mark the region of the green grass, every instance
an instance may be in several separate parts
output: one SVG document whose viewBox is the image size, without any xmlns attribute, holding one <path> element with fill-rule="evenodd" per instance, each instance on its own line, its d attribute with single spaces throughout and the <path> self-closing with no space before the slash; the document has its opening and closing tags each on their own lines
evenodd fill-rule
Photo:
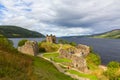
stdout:
<svg viewBox="0 0 120 80">
<path fill-rule="evenodd" d="M 69 73 L 77 75 L 80 77 L 89 78 L 91 80 L 98 80 L 96 76 L 88 74 L 81 73 L 77 71 L 73 70 L 68 70 Z"/>
<path fill-rule="evenodd" d="M 36 57 L 34 60 L 35 71 L 38 75 L 39 80 L 76 80 L 74 79 L 73 79 L 70 77 L 64 74 L 59 72 L 52 64 L 52 63 L 49 62 L 42 58 Z"/>
<path fill-rule="evenodd" d="M 39 45 L 40 52 L 53 52 L 58 51 L 58 50 L 60 47 L 60 45 L 58 44 L 46 42 L 40 42 Z"/>
<path fill-rule="evenodd" d="M 59 58 L 59 53 L 55 52 L 50 52 L 52 53 L 44 53 L 43 56 L 49 59 L 51 59 L 56 62 L 61 63 L 66 62 L 70 63 L 71 61 L 71 60 L 64 58 Z"/>
<path fill-rule="evenodd" d="M 0 80 L 37 80 L 36 78 L 36 74 L 32 73 L 34 72 L 32 62 L 32 58 L 29 56 L 23 54 L 11 52 L 1 51 L 0 49 Z"/>
<path fill-rule="evenodd" d="M 0 80 L 76 80 L 72 78 L 71 77 L 64 74 L 60 72 L 54 67 L 52 63 L 49 62 L 42 58 L 29 56 L 19 53 L 12 53 L 4 51 L 0 51 Z"/>
<path fill-rule="evenodd" d="M 120 30 L 114 30 L 112 31 L 111 31 L 98 35 L 93 36 L 93 38 L 110 38 L 119 39 L 120 37 Z"/>
<path fill-rule="evenodd" d="M 98 66 L 94 65 L 96 64 L 88 63 L 87 65 L 90 70 L 94 70 L 98 69 Z"/>
<path fill-rule="evenodd" d="M 69 63 L 71 62 L 71 60 L 64 58 L 53 58 L 53 61 L 60 63 L 66 62 Z"/>
<path fill-rule="evenodd" d="M 76 80 L 71 78 L 71 77 L 59 72 L 56 68 L 57 67 L 54 67 L 52 63 L 49 62 L 42 58 L 30 56 L 24 54 L 17 51 L 6 38 L 0 38 L 0 80 Z"/>
<path fill-rule="evenodd" d="M 53 62 L 54 61 L 59 63 L 68 62 L 66 63 L 71 62 L 71 60 L 64 58 L 59 58 L 59 53 L 55 52 L 50 52 L 52 53 L 44 53 L 43 56 L 49 59 L 52 58 Z M 98 80 L 96 76 L 89 74 L 85 74 L 78 72 L 74 70 L 69 70 L 68 72 L 72 74 L 73 74 L 77 75 L 81 77 L 88 78 L 91 80 Z M 89 67 L 95 69 L 97 67 L 90 65 L 92 67 Z M 64 66 L 64 68 L 65 68 L 65 67 Z"/>
<path fill-rule="evenodd" d="M 51 52 L 49 53 L 44 53 L 43 56 L 50 59 L 50 58 L 54 58 L 59 56 L 60 55 L 56 52 Z"/>
</svg>

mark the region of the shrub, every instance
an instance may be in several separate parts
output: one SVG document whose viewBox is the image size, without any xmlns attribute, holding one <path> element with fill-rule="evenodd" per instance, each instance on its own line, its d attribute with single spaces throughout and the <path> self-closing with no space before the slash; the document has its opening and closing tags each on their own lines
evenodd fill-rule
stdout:
<svg viewBox="0 0 120 80">
<path fill-rule="evenodd" d="M 120 63 L 115 61 L 110 62 L 107 66 L 109 68 L 119 68 L 120 67 Z"/>
<path fill-rule="evenodd" d="M 45 48 L 41 46 L 42 42 L 41 42 L 38 44 L 39 48 L 39 52 L 46 52 Z"/>
<path fill-rule="evenodd" d="M 52 43 L 46 42 L 43 42 L 39 43 L 39 48 L 40 52 L 54 52 L 58 50 L 60 46 L 60 45 Z"/>
<path fill-rule="evenodd" d="M 70 43 L 66 40 L 60 39 L 59 38 L 58 43 L 62 44 L 66 44 Z"/>
<path fill-rule="evenodd" d="M 70 49 L 74 50 L 77 49 L 73 46 L 69 44 L 64 44 L 62 47 L 62 49 L 67 49 L 65 50 Z"/>
<path fill-rule="evenodd" d="M 93 47 L 91 45 L 90 48 L 90 53 L 94 53 Z"/>
<path fill-rule="evenodd" d="M 1 37 L 0 40 L 0 48 L 1 50 L 12 51 L 14 50 L 13 43 L 13 42 L 6 38 L 5 37 Z"/>
<path fill-rule="evenodd" d="M 103 74 L 109 78 L 109 80 L 119 80 L 120 78 L 120 63 L 115 61 L 111 61 L 113 62 L 109 62 L 107 66 L 108 67 L 107 71 L 103 72 L 105 73 Z"/>
<path fill-rule="evenodd" d="M 117 73 L 118 69 L 116 68 L 108 68 L 107 71 L 106 70 L 103 74 L 108 78 L 110 79 L 108 80 L 119 80 L 120 76 L 120 72 L 118 75 Z"/>
<path fill-rule="evenodd" d="M 29 41 L 25 39 L 21 40 L 20 40 L 18 44 L 18 46 L 23 46 L 24 45 L 26 41 Z"/>
<path fill-rule="evenodd" d="M 74 42 L 70 42 L 69 44 L 73 46 L 74 46 L 78 45 Z"/>
<path fill-rule="evenodd" d="M 86 58 L 88 64 L 93 64 L 97 66 L 101 64 L 101 60 L 99 55 L 98 54 L 90 53 Z"/>
<path fill-rule="evenodd" d="M 78 45 L 74 42 L 70 42 L 66 40 L 60 39 L 59 38 L 58 43 L 63 44 L 69 44 L 73 46 L 74 46 Z"/>
</svg>

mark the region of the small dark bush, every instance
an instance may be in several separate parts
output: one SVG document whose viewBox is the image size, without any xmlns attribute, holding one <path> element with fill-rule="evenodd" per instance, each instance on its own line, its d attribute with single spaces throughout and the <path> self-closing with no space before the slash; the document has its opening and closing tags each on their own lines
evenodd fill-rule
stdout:
<svg viewBox="0 0 120 80">
<path fill-rule="evenodd" d="M 24 39 L 20 41 L 19 40 L 18 46 L 23 46 L 24 45 L 26 41 L 29 41 L 25 39 Z"/>
<path fill-rule="evenodd" d="M 74 46 L 78 45 L 74 42 L 70 42 L 66 40 L 60 39 L 59 38 L 58 43 L 63 44 L 69 44 L 73 46 Z"/>
</svg>

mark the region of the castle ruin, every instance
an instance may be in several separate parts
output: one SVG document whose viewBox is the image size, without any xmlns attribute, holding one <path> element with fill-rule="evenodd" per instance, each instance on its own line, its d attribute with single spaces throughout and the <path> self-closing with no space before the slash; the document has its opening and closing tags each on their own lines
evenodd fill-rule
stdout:
<svg viewBox="0 0 120 80">
<path fill-rule="evenodd" d="M 50 37 L 48 34 L 46 37 L 46 42 L 55 43 L 56 43 L 56 36 L 51 34 Z"/>
<path fill-rule="evenodd" d="M 69 48 L 67 49 L 61 49 L 59 50 L 59 54 L 61 58 L 66 58 L 72 60 L 72 62 L 70 66 L 79 70 L 79 71 L 86 72 L 88 71 L 87 64 L 85 58 L 90 52 L 90 48 L 89 47 L 85 45 L 80 44 L 74 49 Z"/>
<path fill-rule="evenodd" d="M 22 53 L 34 56 L 38 54 L 39 53 L 39 49 L 38 45 L 36 41 L 26 41 L 24 45 L 20 47 L 18 47 L 18 51 L 22 52 Z"/>
</svg>

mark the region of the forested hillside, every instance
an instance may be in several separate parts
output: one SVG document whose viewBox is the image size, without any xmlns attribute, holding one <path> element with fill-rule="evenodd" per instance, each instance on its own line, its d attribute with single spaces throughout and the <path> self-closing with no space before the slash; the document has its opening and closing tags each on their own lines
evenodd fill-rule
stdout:
<svg viewBox="0 0 120 80">
<path fill-rule="evenodd" d="M 2 35 L 8 38 L 33 38 L 44 37 L 44 35 L 40 33 L 33 31 L 29 30 L 16 26 L 7 26 L 1 25 L 0 28 L 0 36 L 2 36 Z"/>
</svg>

